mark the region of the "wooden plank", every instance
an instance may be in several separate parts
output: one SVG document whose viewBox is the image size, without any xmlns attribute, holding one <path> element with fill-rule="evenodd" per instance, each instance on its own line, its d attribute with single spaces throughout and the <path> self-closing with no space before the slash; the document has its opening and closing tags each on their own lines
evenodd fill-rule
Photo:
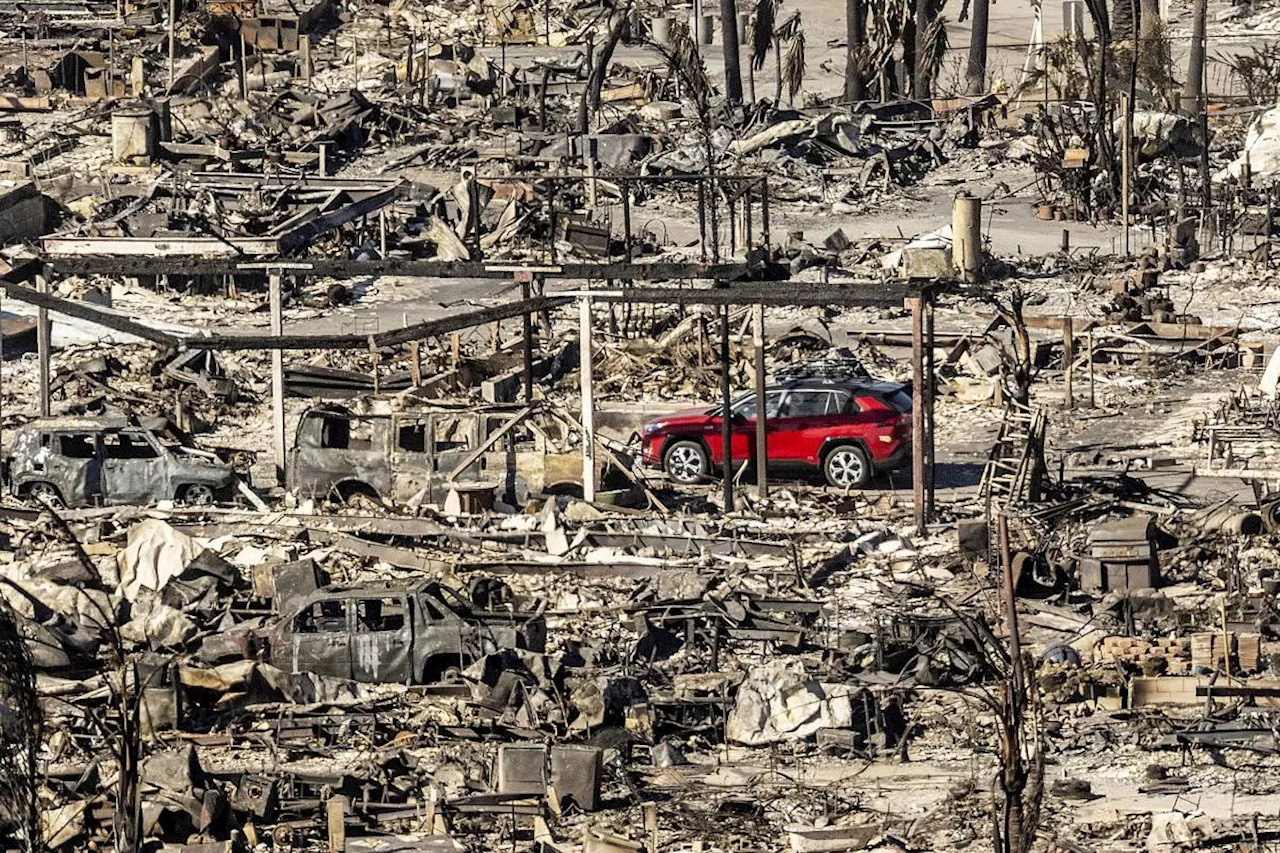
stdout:
<svg viewBox="0 0 1280 853">
<path fill-rule="evenodd" d="M 0 94 L 0 111 L 7 112 L 41 112 L 50 111 L 52 108 L 49 97 L 44 96 L 33 97 L 7 94 Z"/>
</svg>

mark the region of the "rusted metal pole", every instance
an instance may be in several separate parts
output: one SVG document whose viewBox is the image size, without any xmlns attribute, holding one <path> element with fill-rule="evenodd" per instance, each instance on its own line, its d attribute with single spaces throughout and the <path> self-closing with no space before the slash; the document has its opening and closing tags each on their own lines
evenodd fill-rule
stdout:
<svg viewBox="0 0 1280 853">
<path fill-rule="evenodd" d="M 273 428 L 273 449 L 275 460 L 275 469 L 277 485 L 286 486 L 286 450 L 283 365 L 282 350 L 277 348 L 271 351 L 272 422 Z M 280 337 L 283 333 L 282 302 L 282 274 L 278 271 L 270 271 L 269 276 L 270 327 L 273 336 Z"/>
<path fill-rule="evenodd" d="M 730 306 L 725 305 L 721 317 L 720 340 L 721 394 L 723 406 L 721 430 L 723 469 L 723 490 L 724 512 L 731 512 L 734 508 L 733 482 L 734 476 L 732 450 L 732 421 L 730 405 L 731 401 L 730 366 L 729 360 L 730 346 L 730 322 L 729 318 Z"/>
<path fill-rule="evenodd" d="M 1009 633 L 1009 648 L 1015 692 L 1020 698 L 1023 691 L 1023 682 L 1021 645 L 1016 607 L 1016 582 L 1013 576 L 1012 559 L 1007 516 L 1001 511 L 998 520 L 998 541 L 1003 581 L 1003 594 L 1006 622 L 1006 628 Z"/>
<path fill-rule="evenodd" d="M 753 308 L 753 340 L 755 379 L 756 421 L 755 437 L 756 445 L 756 468 L 758 497 L 768 497 L 768 484 L 766 390 L 766 380 L 763 321 L 763 305 L 757 303 Z"/>
<path fill-rule="evenodd" d="M 921 536 L 926 533 L 925 464 L 926 441 L 925 436 L 925 402 L 924 391 L 925 383 L 923 354 L 924 346 L 924 308 L 922 295 L 916 295 L 908 298 L 912 316 L 912 469 L 916 529 Z"/>
<path fill-rule="evenodd" d="M 925 428 L 925 450 L 926 454 L 925 483 L 926 488 L 925 515 L 926 524 L 933 522 L 935 518 L 936 494 L 935 482 L 936 478 L 936 450 L 934 434 L 935 422 L 935 403 L 936 393 L 935 386 L 934 347 L 934 299 L 932 291 L 927 291 L 924 298 L 925 308 L 924 362 Z"/>
</svg>

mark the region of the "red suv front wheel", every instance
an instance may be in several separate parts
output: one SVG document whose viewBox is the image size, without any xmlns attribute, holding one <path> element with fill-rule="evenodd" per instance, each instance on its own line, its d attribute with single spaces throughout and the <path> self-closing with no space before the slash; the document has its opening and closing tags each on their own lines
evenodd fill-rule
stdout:
<svg viewBox="0 0 1280 853">
<path fill-rule="evenodd" d="M 665 451 L 663 459 L 664 468 L 669 477 L 675 482 L 687 485 L 702 482 L 710 473 L 710 461 L 704 447 L 700 442 L 692 440 L 680 440 L 670 444 Z"/>
</svg>

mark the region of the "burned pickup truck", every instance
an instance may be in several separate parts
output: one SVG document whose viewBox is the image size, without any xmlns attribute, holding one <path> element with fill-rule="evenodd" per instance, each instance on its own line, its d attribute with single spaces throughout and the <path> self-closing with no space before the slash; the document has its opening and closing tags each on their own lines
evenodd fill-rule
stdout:
<svg viewBox="0 0 1280 853">
<path fill-rule="evenodd" d="M 452 406 L 437 404 L 421 409 L 384 414 L 360 414 L 332 403 L 310 408 L 301 416 L 287 466 L 287 486 L 304 496 L 345 501 L 361 496 L 388 503 L 442 502 L 456 484 L 492 483 L 499 498 L 514 505 L 523 505 L 532 494 L 582 494 L 582 456 L 573 427 L 550 410 L 515 406 Z M 602 489 L 624 488 L 630 485 L 621 468 L 630 461 L 599 452 L 597 479 Z"/>
<path fill-rule="evenodd" d="M 436 582 L 425 581 L 410 585 L 387 583 L 348 589 L 323 588 L 307 596 L 265 632 L 266 655 L 271 664 L 292 673 L 307 672 L 365 682 L 435 683 L 446 680 L 485 655 L 512 648 L 543 652 L 546 644 L 546 622 L 542 613 L 480 609 L 457 592 Z"/>
<path fill-rule="evenodd" d="M 247 478 L 249 461 L 224 460 L 217 453 L 167 440 L 153 427 L 120 415 L 99 417 L 58 417 L 37 419 L 14 430 L 11 450 L 4 462 L 4 473 L 10 493 L 20 499 L 60 506 L 78 507 L 99 504 L 145 504 L 170 498 L 199 506 L 230 497 L 240 468 Z"/>
</svg>

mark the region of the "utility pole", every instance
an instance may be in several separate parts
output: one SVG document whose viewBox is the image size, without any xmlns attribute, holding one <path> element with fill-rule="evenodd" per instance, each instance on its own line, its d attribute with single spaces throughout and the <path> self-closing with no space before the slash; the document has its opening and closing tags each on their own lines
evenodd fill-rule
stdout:
<svg viewBox="0 0 1280 853">
<path fill-rule="evenodd" d="M 727 102 L 731 104 L 738 104 L 742 102 L 742 86 L 736 0 L 720 0 L 721 23 L 723 58 L 726 82 L 725 95 Z"/>
<path fill-rule="evenodd" d="M 989 22 L 989 0 L 971 0 L 971 36 L 967 70 L 967 90 L 969 95 L 982 95 L 986 89 L 986 76 Z"/>
<path fill-rule="evenodd" d="M 844 92 L 844 100 L 852 102 L 865 100 L 865 83 L 861 66 L 865 45 L 865 15 L 864 0 L 846 0 L 846 62 Z"/>
</svg>

